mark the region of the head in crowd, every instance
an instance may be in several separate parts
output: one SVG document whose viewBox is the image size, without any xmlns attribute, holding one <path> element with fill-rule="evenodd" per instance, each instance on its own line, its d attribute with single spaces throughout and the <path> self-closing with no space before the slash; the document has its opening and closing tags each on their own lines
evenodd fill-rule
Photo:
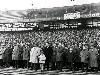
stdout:
<svg viewBox="0 0 100 75">
<path fill-rule="evenodd" d="M 12 47 L 10 43 L 9 45 L 8 43 L 7 48 L 11 48 Z"/>
<path fill-rule="evenodd" d="M 100 41 L 98 41 L 98 45 L 100 48 Z"/>
<path fill-rule="evenodd" d="M 6 46 L 2 46 L 2 49 L 6 48 L 4 47 Z"/>
<path fill-rule="evenodd" d="M 49 47 L 49 43 L 46 43 L 45 46 L 48 47 Z"/>
<path fill-rule="evenodd" d="M 53 47 L 57 47 L 56 46 L 55 42 L 53 45 L 52 43 Z"/>
<path fill-rule="evenodd" d="M 33 47 L 38 47 L 37 44 L 33 44 Z"/>
<path fill-rule="evenodd" d="M 91 52 L 92 51 L 94 51 L 94 46 L 92 44 L 90 47 Z"/>
<path fill-rule="evenodd" d="M 82 43 L 79 43 L 78 47 L 79 45 L 79 48 L 82 47 Z"/>
<path fill-rule="evenodd" d="M 86 51 L 87 47 L 84 43 L 83 48 L 84 51 L 85 49 Z"/>
<path fill-rule="evenodd" d="M 73 50 L 73 48 L 70 47 L 69 50 L 71 53 Z"/>
<path fill-rule="evenodd" d="M 60 43 L 59 42 L 58 47 L 62 47 L 62 44 Z"/>
<path fill-rule="evenodd" d="M 40 50 L 40 53 L 41 55 L 44 54 L 43 50 Z"/>
</svg>

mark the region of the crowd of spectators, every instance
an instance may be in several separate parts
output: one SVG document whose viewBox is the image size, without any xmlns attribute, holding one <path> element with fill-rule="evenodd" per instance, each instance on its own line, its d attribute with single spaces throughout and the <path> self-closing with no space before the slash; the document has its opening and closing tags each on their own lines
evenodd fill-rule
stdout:
<svg viewBox="0 0 100 75">
<path fill-rule="evenodd" d="M 6 32 L 0 33 L 2 41 L 1 39 L 1 43 L 9 44 L 10 43 L 12 44 L 17 43 L 21 43 L 33 45 L 35 44 L 39 46 L 40 45 L 44 46 L 46 42 L 48 42 L 52 44 L 59 43 L 60 43 L 67 47 L 68 45 L 72 45 L 85 42 L 89 44 L 89 43 L 94 42 L 96 43 L 97 42 L 100 40 L 99 37 L 100 37 L 100 33 L 99 29 L 88 29 L 76 30 L 78 29 L 73 30 L 67 29 L 68 30 L 63 30 L 47 31 L 40 31 L 24 32 L 12 32 L 14 33 L 10 32 Z"/>
<path fill-rule="evenodd" d="M 43 52 L 46 57 L 47 70 L 49 70 L 49 66 L 51 59 L 53 60 L 51 66 L 53 65 L 53 69 L 56 61 L 57 68 L 61 70 L 62 63 L 64 63 L 63 66 L 66 65 L 66 61 L 69 62 L 75 61 L 74 62 L 74 64 L 77 64 L 81 61 L 84 56 L 86 57 L 88 54 L 89 52 L 90 56 L 89 55 L 90 60 L 88 61 L 93 62 L 91 61 L 92 53 L 94 56 L 92 57 L 96 56 L 96 59 L 95 57 L 94 61 L 96 61 L 98 55 L 98 53 L 96 49 L 94 49 L 100 46 L 100 33 L 99 29 L 80 29 L 82 30 L 74 29 L 65 29 L 67 30 L 62 30 L 44 31 L 39 31 L 21 32 L 1 32 L 0 34 L 1 38 L 0 36 L 1 42 L 0 40 L 1 46 L 0 45 L 1 52 L 4 52 L 1 50 L 5 49 L 4 53 L 3 54 L 3 59 L 5 63 L 6 61 L 5 65 L 7 66 L 11 64 L 12 65 L 15 67 L 17 67 L 17 65 L 21 67 L 26 66 L 27 62 L 28 63 L 31 56 L 32 55 L 36 55 L 34 53 L 34 49 L 36 49 L 32 47 L 38 47 L 42 49 L 43 50 L 42 54 L 43 56 Z M 67 63 L 70 64 L 66 66 L 70 66 L 69 69 L 72 70 L 73 68 L 73 63 Z M 18 56 L 19 57 L 15 60 L 16 53 Z M 7 62 L 13 60 L 12 63 L 14 64 Z M 76 66 L 74 65 L 74 68 L 79 66 L 80 65 Z M 94 66 L 95 68 L 94 63 L 90 63 L 93 64 L 93 68 Z M 45 44 L 49 43 L 49 46 Z M 31 54 L 32 52 L 33 49 L 33 54 Z M 27 60 L 26 62 L 26 58 L 27 56 Z M 86 53 L 87 55 L 83 54 Z M 92 51 L 93 49 L 94 51 L 94 52 Z M 38 56 L 40 54 L 39 52 Z M 35 56 L 31 57 L 33 58 Z M 34 62 L 32 61 L 31 61 L 32 63 Z M 4 47 L 3 49 L 1 48 Z M 2 65 L 1 61 L 0 62 Z M 84 62 L 83 65 L 84 67 Z M 96 65 L 97 68 L 97 63 Z M 29 52 L 30 50 L 30 54 Z M 37 52 L 35 53 L 37 54 Z M 36 56 L 37 59 L 37 55 Z M 80 58 L 81 56 L 81 60 Z M 73 59 L 74 57 L 74 61 Z M 49 58 L 50 60 L 48 60 Z M 96 63 L 98 62 L 94 62 Z M 52 50 L 54 51 L 51 51 Z M 34 67 L 34 64 L 33 65 Z M 32 69 L 32 66 L 31 67 Z M 43 70 L 43 67 L 42 68 Z"/>
</svg>

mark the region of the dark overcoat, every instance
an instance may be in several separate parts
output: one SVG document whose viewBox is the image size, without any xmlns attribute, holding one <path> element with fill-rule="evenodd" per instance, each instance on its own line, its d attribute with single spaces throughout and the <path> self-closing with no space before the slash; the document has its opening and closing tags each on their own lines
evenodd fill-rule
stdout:
<svg viewBox="0 0 100 75">
<path fill-rule="evenodd" d="M 23 46 L 18 45 L 18 60 L 23 60 Z"/>
<path fill-rule="evenodd" d="M 53 51 L 52 62 L 56 62 L 56 61 L 57 49 L 56 47 L 53 47 Z"/>
<path fill-rule="evenodd" d="M 64 49 L 63 47 L 58 47 L 57 50 L 56 61 L 63 61 L 63 57 L 62 56 Z"/>
<path fill-rule="evenodd" d="M 23 48 L 23 60 L 29 60 L 30 56 L 28 55 L 30 55 L 30 51 L 29 48 Z"/>
<path fill-rule="evenodd" d="M 98 52 L 96 48 L 93 48 L 93 51 L 91 48 L 89 51 L 90 63 L 90 67 L 98 67 L 97 59 L 98 55 Z"/>
<path fill-rule="evenodd" d="M 49 46 L 50 47 L 45 47 L 44 46 L 43 51 L 46 57 L 46 61 L 51 62 L 52 60 L 53 52 L 53 48 Z"/>
<path fill-rule="evenodd" d="M 67 53 L 67 56 L 68 62 L 73 63 L 74 62 L 74 58 L 75 54 L 74 51 L 70 52 L 69 50 Z"/>
<path fill-rule="evenodd" d="M 9 47 L 7 48 L 6 49 L 3 54 L 3 62 L 12 62 L 12 53 L 13 49 Z"/>
<path fill-rule="evenodd" d="M 75 48 L 74 60 L 74 62 L 81 62 L 80 51 L 80 49 L 78 47 L 76 50 Z"/>
<path fill-rule="evenodd" d="M 100 61 L 100 47 L 96 48 L 98 49 L 98 61 Z"/>
<path fill-rule="evenodd" d="M 18 46 L 14 46 L 14 48 L 12 54 L 12 60 L 18 60 L 18 56 L 19 52 L 18 50 Z"/>
</svg>

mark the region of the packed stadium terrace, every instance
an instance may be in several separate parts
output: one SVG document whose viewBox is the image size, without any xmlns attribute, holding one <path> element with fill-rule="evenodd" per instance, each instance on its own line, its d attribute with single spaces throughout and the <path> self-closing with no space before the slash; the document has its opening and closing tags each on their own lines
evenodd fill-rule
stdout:
<svg viewBox="0 0 100 75">
<path fill-rule="evenodd" d="M 24 32 L 12 32 L 14 33 L 10 32 L 0 32 L 1 44 L 3 43 L 4 44 L 21 43 L 21 42 L 25 44 L 29 44 L 33 46 L 34 46 L 34 44 L 38 46 L 45 46 L 45 43 L 48 42 L 52 44 L 52 45 L 56 43 L 61 43 L 65 46 L 71 45 L 70 46 L 77 44 L 82 43 L 84 42 L 89 44 L 94 42 L 98 42 L 100 39 L 100 30 L 98 29 L 84 29 L 80 30 L 74 29 L 65 29 L 67 30 L 62 30 L 46 31 L 36 31 L 26 32 L 28 31 Z"/>
<path fill-rule="evenodd" d="M 98 14 L 99 12 L 99 16 L 97 15 L 93 17 L 94 16 L 91 16 L 90 12 L 94 12 L 90 10 L 90 6 L 88 6 L 82 5 L 84 6 L 77 7 L 73 9 L 74 8 L 69 8 L 67 12 L 73 14 L 75 14 L 74 9 L 75 9 L 80 12 L 80 14 L 84 17 L 78 18 L 72 18 L 76 16 L 74 16 L 68 19 L 67 17 L 65 20 L 60 18 L 64 17 L 65 12 L 66 14 L 66 9 L 65 7 L 58 10 L 58 8 L 55 8 L 55 9 L 51 11 L 52 10 L 46 11 L 48 10 L 42 11 L 35 10 L 37 11 L 28 11 L 28 13 L 25 11 L 8 11 L 0 13 L 0 48 L 1 52 L 3 49 L 1 48 L 4 48 L 4 52 L 1 54 L 2 58 L 0 60 L 0 68 L 8 68 L 12 66 L 12 67 L 17 69 L 19 68 L 23 68 L 23 69 L 27 68 L 29 70 L 30 68 L 33 72 L 33 67 L 35 71 L 35 67 L 36 63 L 32 62 L 35 61 L 30 62 L 32 50 L 34 50 L 34 48 L 34 47 L 38 47 L 41 48 L 44 53 L 45 57 L 46 56 L 45 63 L 47 70 L 60 70 L 63 68 L 70 70 L 71 71 L 75 71 L 77 67 L 78 71 L 81 67 L 82 72 L 84 72 L 84 69 L 87 67 L 92 70 L 96 70 L 97 73 L 97 68 L 100 72 L 100 59 L 96 57 L 100 57 L 100 28 L 99 30 L 100 24 L 100 18 L 99 20 L 100 15 L 100 11 L 96 9 L 97 12 L 94 14 Z M 99 47 L 97 54 L 94 52 L 94 56 L 92 56 L 92 52 L 95 51 L 95 48 L 97 48 Z M 50 48 L 49 50 L 46 46 L 47 42 L 52 48 L 52 49 Z M 50 55 L 50 60 L 48 60 L 48 56 L 50 53 L 48 52 L 46 52 L 50 50 L 51 54 L 53 55 Z M 13 59 L 14 55 L 15 57 L 17 56 L 16 54 L 18 53 L 18 59 Z M 88 62 L 82 61 L 82 57 L 84 57 Z M 85 54 L 88 54 L 87 53 L 91 54 L 87 58 Z M 37 63 L 41 65 L 41 63 L 39 63 L 39 58 L 36 57 L 38 61 Z M 56 67 L 57 68 L 53 69 L 52 68 L 52 64 L 54 68 L 54 64 Z M 48 63 L 51 65 L 48 67 L 47 63 Z M 89 51 L 85 53 L 84 52 L 85 50 Z M 89 60 L 94 57 L 95 57 L 93 60 Z M 84 11 L 87 11 L 83 13 L 85 14 L 83 15 L 82 13 Z M 35 50 L 33 53 L 33 55 L 35 55 Z M 72 55 L 70 51 L 72 51 L 73 54 Z M 97 59 L 99 59 L 99 62 L 97 62 Z M 81 48 L 79 47 L 80 45 L 81 43 Z M 94 50 L 91 52 L 92 48 Z M 35 56 L 32 57 L 32 58 L 33 59 Z M 86 72 L 89 70 L 85 70 Z M 52 69 L 48 69 L 49 67 L 50 68 Z M 51 51 L 53 49 L 52 53 Z M 81 55 L 82 53 L 83 55 L 83 56 Z M 55 57 L 55 59 L 52 58 Z M 72 59 L 76 58 L 75 59 L 75 60 Z M 40 69 L 43 70 L 43 69 L 44 68 Z M 16 48 L 17 45 L 17 50 Z M 60 50 L 59 48 L 60 45 Z M 76 65 L 79 64 L 81 65 Z M 1 70 L 0 73 L 1 75 Z M 15 74 L 18 75 L 20 74 Z M 10 45 L 10 49 L 9 47 Z M 88 49 L 87 47 L 88 45 Z M 73 52 L 72 50 L 73 48 Z M 14 53 L 15 51 L 15 55 Z M 64 58 L 65 56 L 65 60 Z M 91 65 L 92 63 L 92 67 Z"/>
</svg>

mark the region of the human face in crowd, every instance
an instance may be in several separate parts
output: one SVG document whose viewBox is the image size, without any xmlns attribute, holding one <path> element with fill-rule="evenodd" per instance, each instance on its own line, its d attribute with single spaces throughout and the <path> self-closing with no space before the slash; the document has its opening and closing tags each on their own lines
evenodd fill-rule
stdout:
<svg viewBox="0 0 100 75">
<path fill-rule="evenodd" d="M 87 49 L 86 48 L 85 44 L 84 46 L 83 44 L 83 50 Z"/>
<path fill-rule="evenodd" d="M 90 48 L 93 52 L 94 48 L 92 45 Z"/>
<path fill-rule="evenodd" d="M 74 49 L 70 48 L 70 52 L 74 51 L 72 50 Z"/>
<path fill-rule="evenodd" d="M 2 50 L 3 49 L 6 47 L 2 46 Z"/>
<path fill-rule="evenodd" d="M 43 54 L 43 51 L 41 49 L 41 54 Z"/>
<path fill-rule="evenodd" d="M 81 45 L 83 44 L 79 43 L 79 47 L 83 46 Z"/>
<path fill-rule="evenodd" d="M 58 47 L 62 47 L 62 44 L 60 43 L 59 42 Z"/>
<path fill-rule="evenodd" d="M 11 45 L 9 43 L 7 47 L 11 48 Z"/>
<path fill-rule="evenodd" d="M 98 46 L 100 47 L 100 42 L 98 42 Z"/>
<path fill-rule="evenodd" d="M 53 44 L 53 47 L 56 47 L 56 44 Z"/>
<path fill-rule="evenodd" d="M 50 44 L 46 43 L 46 47 L 49 47 L 49 45 Z"/>
</svg>

